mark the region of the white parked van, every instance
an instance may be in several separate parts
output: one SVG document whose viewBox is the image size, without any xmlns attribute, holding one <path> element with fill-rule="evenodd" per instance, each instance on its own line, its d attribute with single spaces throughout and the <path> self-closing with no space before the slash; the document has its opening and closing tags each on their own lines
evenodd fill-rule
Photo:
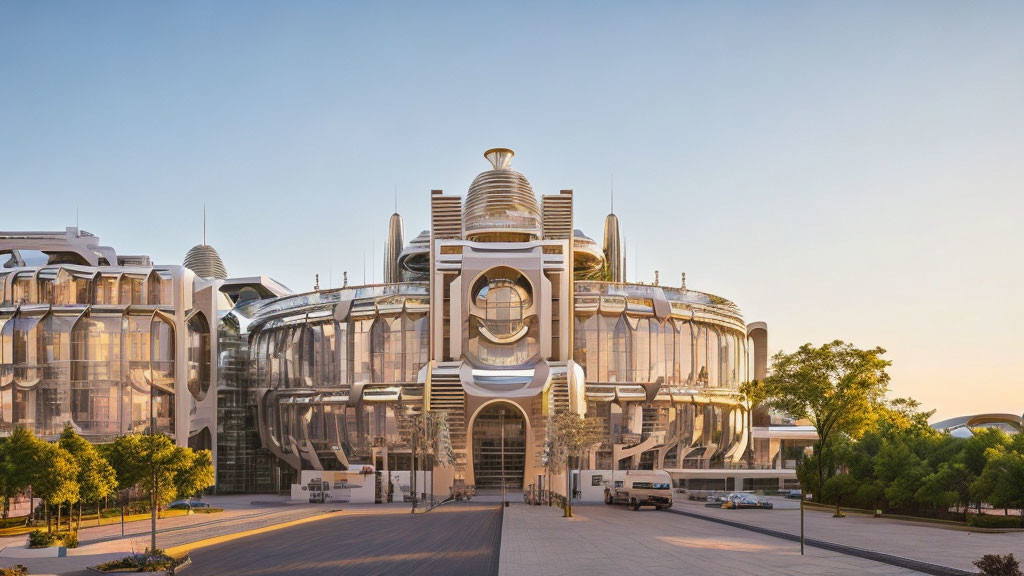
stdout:
<svg viewBox="0 0 1024 576">
<path fill-rule="evenodd" d="M 665 470 L 627 470 L 625 471 L 615 471 L 612 482 L 605 482 L 605 504 L 627 504 L 637 511 L 642 506 L 654 506 L 660 510 L 672 507 L 671 477 Z"/>
</svg>

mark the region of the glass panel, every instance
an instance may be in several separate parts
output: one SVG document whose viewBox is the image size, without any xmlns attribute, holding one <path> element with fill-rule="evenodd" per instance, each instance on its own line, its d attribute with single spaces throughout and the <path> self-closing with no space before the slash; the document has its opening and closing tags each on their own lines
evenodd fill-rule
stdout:
<svg viewBox="0 0 1024 576">
<path fill-rule="evenodd" d="M 38 354 L 43 366 L 43 379 L 38 389 L 36 401 L 36 434 L 47 436 L 59 434 L 63 428 L 64 424 L 71 421 L 70 406 L 70 367 L 71 357 L 70 336 L 76 317 L 52 314 L 48 314 L 43 322 L 42 330 L 38 331 Z"/>
<path fill-rule="evenodd" d="M 133 314 L 128 316 L 125 334 L 125 343 L 128 371 L 123 392 L 122 407 L 123 413 L 122 417 L 127 433 L 143 433 L 148 432 L 150 425 L 151 388 L 149 374 L 150 370 L 152 318 L 150 314 Z"/>
<path fill-rule="evenodd" d="M 174 438 L 174 384 L 175 336 L 173 326 L 167 321 L 157 315 L 152 321 L 152 332 L 151 381 L 153 394 L 152 399 L 152 411 L 157 433 L 164 433 Z"/>
<path fill-rule="evenodd" d="M 404 320 L 405 334 L 405 349 L 406 382 L 417 382 L 419 370 L 428 362 L 429 342 L 429 317 L 425 315 L 406 315 Z"/>
<path fill-rule="evenodd" d="M 695 356 L 694 361 L 695 385 L 699 387 L 706 387 L 710 378 L 708 366 L 708 341 L 707 326 L 702 324 L 694 324 L 693 326 L 695 333 Z"/>
<path fill-rule="evenodd" d="M 361 319 L 353 322 L 353 383 L 363 383 L 371 381 L 370 360 L 370 330 L 373 323 L 373 319 Z"/>
<path fill-rule="evenodd" d="M 104 275 L 97 279 L 95 288 L 94 301 L 96 305 L 116 305 L 118 302 L 118 280 L 116 276 Z"/>
<path fill-rule="evenodd" d="M 717 328 L 709 326 L 707 332 L 708 343 L 707 346 L 708 355 L 707 368 L 709 377 L 707 386 L 711 387 L 717 387 L 721 385 L 721 380 L 720 343 L 720 336 Z"/>
<path fill-rule="evenodd" d="M 649 380 L 650 376 L 651 357 L 650 350 L 651 346 L 650 325 L 649 319 L 645 318 L 639 318 L 636 323 L 636 328 L 632 331 L 633 357 L 633 370 L 632 374 L 627 376 L 624 380 L 634 382 L 645 382 Z"/>
<path fill-rule="evenodd" d="M 71 401 L 71 413 L 73 421 L 83 435 L 98 435 L 110 438 L 120 432 L 119 411 L 120 407 L 121 349 L 122 316 L 95 316 L 79 320 L 72 332 Z"/>
<path fill-rule="evenodd" d="M 14 369 L 13 360 L 13 338 L 14 327 L 13 314 L 0 314 L 0 432 L 7 434 L 13 431 L 14 425 L 13 400 L 13 373 Z"/>
</svg>

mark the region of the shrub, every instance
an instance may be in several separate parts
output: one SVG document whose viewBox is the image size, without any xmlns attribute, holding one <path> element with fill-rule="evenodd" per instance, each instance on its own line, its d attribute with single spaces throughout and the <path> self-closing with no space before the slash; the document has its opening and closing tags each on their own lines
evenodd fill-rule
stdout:
<svg viewBox="0 0 1024 576">
<path fill-rule="evenodd" d="M 967 519 L 967 525 L 982 528 L 1018 528 L 1022 527 L 1022 519 L 1017 516 L 1005 516 L 984 514 L 978 515 L 970 515 Z"/>
<path fill-rule="evenodd" d="M 95 569 L 105 572 L 113 572 L 129 570 L 139 572 L 153 572 L 169 570 L 175 567 L 179 562 L 173 558 L 164 554 L 161 550 L 157 550 L 144 554 L 137 554 L 125 557 L 119 560 L 110 561 L 96 566 Z"/>
<path fill-rule="evenodd" d="M 28 576 L 28 571 L 26 567 L 22 565 L 15 565 L 8 568 L 0 568 L 0 576 Z"/>
<path fill-rule="evenodd" d="M 36 529 L 29 533 L 29 538 L 28 540 L 30 548 L 42 548 L 52 546 L 57 542 L 57 536 L 53 533 L 45 531 L 40 529 Z"/>
<path fill-rule="evenodd" d="M 63 532 L 58 535 L 58 537 L 63 543 L 65 547 L 70 548 L 77 548 L 79 544 L 78 538 L 77 531 L 71 531 L 69 532 Z"/>
<path fill-rule="evenodd" d="M 1024 576 L 1020 569 L 1019 563 L 1011 553 L 1005 556 L 994 554 L 989 554 L 974 562 L 974 565 L 980 569 L 982 574 L 986 576 Z"/>
</svg>

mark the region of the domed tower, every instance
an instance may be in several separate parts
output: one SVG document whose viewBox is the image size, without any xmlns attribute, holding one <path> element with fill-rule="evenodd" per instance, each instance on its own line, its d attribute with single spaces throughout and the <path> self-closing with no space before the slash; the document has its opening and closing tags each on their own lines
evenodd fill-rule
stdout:
<svg viewBox="0 0 1024 576">
<path fill-rule="evenodd" d="M 197 276 L 207 279 L 226 279 L 228 275 L 225 266 L 216 250 L 206 243 L 206 213 L 204 205 L 203 216 L 203 243 L 192 247 L 187 253 L 183 261 L 183 266 L 193 271 Z"/>
<path fill-rule="evenodd" d="M 193 247 L 187 253 L 183 261 L 183 265 L 194 272 L 199 277 L 208 279 L 212 278 L 217 279 L 226 279 L 228 275 L 225 266 L 216 250 L 211 246 L 204 243 Z"/>
<path fill-rule="evenodd" d="M 479 174 L 472 183 L 466 196 L 463 214 L 464 236 L 467 240 L 486 242 L 520 242 L 536 240 L 541 237 L 542 224 L 541 211 L 531 185 L 522 174 L 508 167 L 515 152 L 506 148 L 494 148 L 485 152 L 484 156 L 491 162 L 493 169 Z"/>
</svg>

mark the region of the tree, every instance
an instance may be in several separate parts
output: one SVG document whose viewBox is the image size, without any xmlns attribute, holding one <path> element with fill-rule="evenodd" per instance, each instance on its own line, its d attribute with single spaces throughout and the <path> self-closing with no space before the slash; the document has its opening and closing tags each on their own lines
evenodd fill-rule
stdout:
<svg viewBox="0 0 1024 576">
<path fill-rule="evenodd" d="M 185 450 L 189 460 L 174 474 L 174 485 L 177 492 L 176 496 L 180 498 L 191 498 L 205 489 L 214 485 L 215 481 L 215 475 L 211 452 L 207 450 L 194 451 L 186 448 Z"/>
<path fill-rule="evenodd" d="M 831 499 L 835 499 L 836 509 L 834 517 L 842 517 L 841 505 L 844 498 L 855 495 L 859 487 L 857 480 L 848 474 L 838 474 L 828 479 L 825 483 L 823 495 Z"/>
<path fill-rule="evenodd" d="M 937 470 L 924 478 L 920 487 L 915 495 L 915 500 L 924 504 L 929 505 L 942 509 L 947 509 L 952 505 L 956 505 L 958 511 L 963 504 L 965 522 L 970 498 L 970 486 L 974 478 L 964 463 L 956 461 L 950 462 L 940 463 Z"/>
<path fill-rule="evenodd" d="M 0 439 L 0 495 L 3 499 L 2 510 L 2 518 L 7 519 L 9 512 L 9 504 L 10 500 L 30 487 L 36 466 L 36 461 L 42 442 L 31 431 L 23 427 L 16 427 L 9 437 Z"/>
<path fill-rule="evenodd" d="M 554 425 L 555 443 L 560 446 L 566 457 L 566 482 L 567 502 L 565 517 L 571 517 L 571 457 L 581 458 L 583 452 L 603 439 L 603 424 L 601 420 L 596 418 L 586 418 L 571 411 L 566 410 L 554 415 Z"/>
<path fill-rule="evenodd" d="M 767 398 L 767 389 L 762 382 L 756 380 L 752 380 L 741 383 L 739 390 L 747 403 L 747 427 L 748 441 L 746 450 L 747 456 L 748 468 L 752 469 L 754 465 L 753 430 L 753 413 L 756 407 L 764 402 Z"/>
<path fill-rule="evenodd" d="M 833 472 L 825 467 L 834 437 L 845 435 L 856 439 L 872 420 L 873 415 L 884 400 L 889 380 L 886 368 L 892 363 L 882 358 L 886 350 L 879 348 L 862 350 L 839 340 L 816 347 L 806 343 L 792 354 L 779 353 L 774 356 L 772 373 L 765 380 L 765 394 L 770 405 L 785 412 L 798 419 L 808 419 L 819 434 L 814 448 L 815 456 L 817 493 L 821 495 L 826 476 Z"/>
<path fill-rule="evenodd" d="M 77 481 L 79 489 L 77 500 L 78 504 L 78 527 L 81 527 L 82 503 L 98 503 L 112 493 L 116 488 L 117 484 L 116 475 L 114 469 L 99 453 L 93 445 L 76 433 L 69 423 L 64 429 L 58 441 L 59 445 L 68 451 L 78 467 Z"/>
<path fill-rule="evenodd" d="M 73 504 L 78 500 L 79 489 L 78 478 L 79 468 L 71 454 L 58 444 L 52 444 L 40 441 L 37 445 L 38 452 L 33 477 L 31 482 L 34 494 L 42 498 L 47 507 L 47 526 L 49 532 L 51 528 L 49 517 L 49 506 L 58 506 L 57 524 L 59 529 L 61 520 L 60 511 L 60 506 L 66 503 Z"/>
<path fill-rule="evenodd" d="M 205 471 L 186 471 L 196 463 L 191 449 L 176 446 L 170 438 L 161 434 L 156 435 L 127 435 L 119 437 L 104 450 L 116 471 L 119 484 L 123 488 L 137 486 L 149 497 L 151 512 L 151 549 L 156 550 L 156 524 L 159 508 L 174 499 L 179 494 L 181 487 L 189 488 L 203 484 L 198 479 L 204 477 Z M 191 483 L 189 478 L 197 480 Z"/>
<path fill-rule="evenodd" d="M 986 453 L 988 459 L 982 472 L 972 484 L 970 489 L 973 497 L 980 501 L 984 501 L 997 508 L 1017 508 L 1024 509 L 1024 484 L 1021 480 L 1024 476 L 1024 439 L 1019 440 L 1015 437 L 1010 447 L 998 446 L 989 449 Z"/>
</svg>

